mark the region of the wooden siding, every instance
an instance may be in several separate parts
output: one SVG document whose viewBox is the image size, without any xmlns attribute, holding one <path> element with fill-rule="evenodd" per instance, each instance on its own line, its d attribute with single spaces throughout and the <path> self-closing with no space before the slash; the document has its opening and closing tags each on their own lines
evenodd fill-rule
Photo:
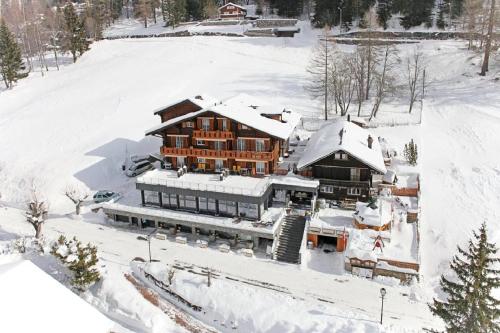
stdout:
<svg viewBox="0 0 500 333">
<path fill-rule="evenodd" d="M 175 105 L 165 109 L 160 112 L 161 120 L 162 122 L 184 115 L 188 113 L 198 111 L 202 108 L 188 100 L 184 101 L 179 103 Z"/>
</svg>

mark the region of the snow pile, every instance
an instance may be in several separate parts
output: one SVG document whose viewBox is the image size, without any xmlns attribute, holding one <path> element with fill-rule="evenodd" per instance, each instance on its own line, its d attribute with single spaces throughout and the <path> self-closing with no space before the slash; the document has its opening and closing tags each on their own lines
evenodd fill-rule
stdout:
<svg viewBox="0 0 500 333">
<path fill-rule="evenodd" d="M 379 200 L 373 203 L 359 202 L 356 203 L 356 211 L 354 214 L 354 219 L 360 224 L 377 227 L 381 227 L 390 224 L 392 221 L 392 214 L 391 205 L 392 204 L 381 198 Z"/>
</svg>

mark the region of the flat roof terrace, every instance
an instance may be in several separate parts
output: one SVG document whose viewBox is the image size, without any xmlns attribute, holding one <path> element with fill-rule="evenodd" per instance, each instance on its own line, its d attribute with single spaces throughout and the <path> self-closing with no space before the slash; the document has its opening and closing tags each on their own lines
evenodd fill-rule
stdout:
<svg viewBox="0 0 500 333">
<path fill-rule="evenodd" d="M 198 191 L 215 192 L 248 196 L 261 197 L 266 191 L 270 184 L 270 177 L 266 177 L 260 178 L 230 175 L 221 180 L 219 174 L 191 173 L 185 173 L 179 178 L 176 171 L 172 170 L 152 170 L 147 172 L 142 176 L 137 178 L 137 183 L 141 184 L 160 185 L 172 188 L 177 188 Z"/>
</svg>

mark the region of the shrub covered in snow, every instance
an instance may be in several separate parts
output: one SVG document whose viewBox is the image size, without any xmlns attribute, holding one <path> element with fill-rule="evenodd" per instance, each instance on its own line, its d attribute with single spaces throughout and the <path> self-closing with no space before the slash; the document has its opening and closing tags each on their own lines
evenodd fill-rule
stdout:
<svg viewBox="0 0 500 333">
<path fill-rule="evenodd" d="M 63 262 L 73 274 L 71 282 L 74 288 L 79 291 L 85 291 L 90 286 L 100 280 L 100 274 L 97 268 L 98 259 L 97 256 L 97 247 L 90 244 L 84 245 L 74 237 L 73 239 L 67 241 L 66 237 L 61 235 L 57 241 L 52 244 L 51 253 Z"/>
</svg>

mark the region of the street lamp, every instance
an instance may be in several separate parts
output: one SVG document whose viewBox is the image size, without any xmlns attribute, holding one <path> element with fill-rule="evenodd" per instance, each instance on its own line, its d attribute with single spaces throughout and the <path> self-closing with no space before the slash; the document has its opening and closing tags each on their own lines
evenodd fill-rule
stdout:
<svg viewBox="0 0 500 333">
<path fill-rule="evenodd" d="M 149 233 L 147 238 L 148 242 L 149 258 L 149 262 L 152 262 L 151 253 L 151 238 L 154 233 L 156 233 L 157 229 L 158 228 L 154 229 L 150 234 Z"/>
<path fill-rule="evenodd" d="M 381 305 L 381 309 L 380 324 L 384 323 L 383 322 L 383 313 L 384 303 L 384 299 L 386 294 L 386 290 L 385 288 L 381 288 L 380 291 L 382 301 Z"/>
</svg>

